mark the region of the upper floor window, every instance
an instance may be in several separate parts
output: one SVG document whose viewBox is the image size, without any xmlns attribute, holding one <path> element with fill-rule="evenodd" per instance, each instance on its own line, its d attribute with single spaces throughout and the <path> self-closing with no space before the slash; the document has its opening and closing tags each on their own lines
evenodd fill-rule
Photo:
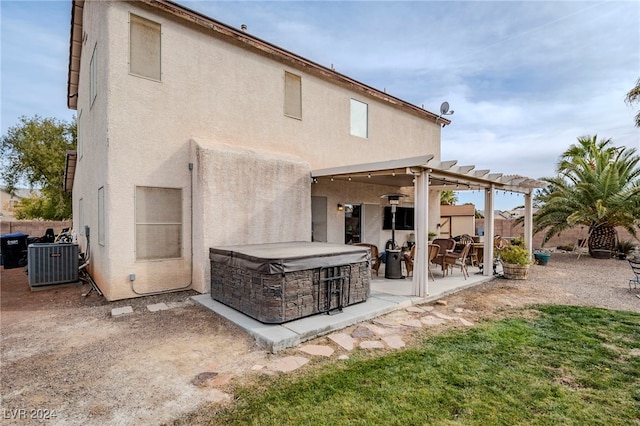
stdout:
<svg viewBox="0 0 640 426">
<path fill-rule="evenodd" d="M 368 104 L 351 98 L 350 111 L 351 109 L 350 131 L 351 135 L 352 135 L 364 138 L 368 138 Z"/>
<path fill-rule="evenodd" d="M 95 99 L 97 95 L 97 43 L 93 50 L 90 62 L 90 106 L 92 106 Z"/>
<path fill-rule="evenodd" d="M 161 80 L 161 25 L 157 23 L 135 15 L 130 15 L 130 56 L 129 61 L 130 69 L 129 73 L 157 80 Z"/>
<path fill-rule="evenodd" d="M 284 114 L 287 116 L 299 119 L 302 119 L 301 87 L 301 77 L 299 76 L 285 71 L 285 91 Z"/>
</svg>

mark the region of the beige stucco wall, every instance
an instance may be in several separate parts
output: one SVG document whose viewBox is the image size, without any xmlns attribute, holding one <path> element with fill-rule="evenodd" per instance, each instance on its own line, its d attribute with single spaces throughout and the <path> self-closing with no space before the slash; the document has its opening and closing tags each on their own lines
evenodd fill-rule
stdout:
<svg viewBox="0 0 640 426">
<path fill-rule="evenodd" d="M 258 244 L 291 241 L 311 241 L 311 217 L 310 171 L 309 164 L 293 156 L 227 145 L 204 140 L 193 140 L 192 159 L 194 166 L 194 289 L 201 292 L 210 291 L 209 247 L 245 244 Z"/>
<path fill-rule="evenodd" d="M 105 224 L 107 234 L 104 245 L 98 243 L 98 188 L 104 187 L 107 204 L 111 198 L 107 175 L 109 168 L 108 148 L 109 144 L 108 124 L 109 74 L 108 70 L 110 66 L 108 50 L 109 34 L 104 20 L 110 3 L 96 2 L 85 2 L 84 25 L 88 29 L 82 46 L 81 69 L 78 91 L 77 117 L 78 121 L 78 153 L 72 198 L 73 208 L 73 227 L 76 231 L 81 250 L 87 250 L 87 241 L 84 232 L 84 225 L 91 227 L 91 262 L 89 269 L 93 277 L 103 290 L 109 294 L 109 279 L 110 273 L 109 250 L 114 242 L 119 241 L 108 234 L 111 227 L 108 220 Z M 98 91 L 95 99 L 91 104 L 90 95 L 90 79 L 89 70 L 94 47 L 96 47 L 97 73 Z M 81 216 L 79 204 L 83 204 Z"/>
<path fill-rule="evenodd" d="M 242 147 L 247 152 L 272 152 L 275 157 L 286 154 L 300 159 L 289 176 L 266 181 L 252 180 L 243 175 L 242 162 L 225 164 L 224 173 L 207 170 L 192 179 L 207 177 L 210 193 L 194 195 L 194 203 L 201 195 L 203 202 L 194 218 L 193 229 L 202 231 L 202 238 L 194 243 L 193 269 L 198 292 L 206 289 L 209 244 L 224 244 L 240 236 L 242 241 L 285 239 L 310 235 L 310 199 L 303 201 L 301 179 L 308 178 L 309 169 L 410 157 L 428 153 L 440 157 L 440 126 L 423 118 L 348 89 L 211 36 L 207 30 L 185 24 L 138 3 L 97 1 L 84 3 L 84 24 L 87 35 L 83 48 L 79 96 L 79 139 L 83 155 L 79 154 L 74 191 L 74 227 L 91 226 L 94 277 L 109 300 L 134 296 L 129 279 L 130 274 L 136 274 L 135 287 L 140 293 L 181 287 L 189 284 L 191 277 L 191 177 L 200 166 L 191 139 Z M 183 256 L 171 261 L 141 262 L 135 260 L 135 186 L 181 188 L 183 195 Z M 233 178 L 237 205 L 247 207 L 245 220 L 256 214 L 251 206 L 257 192 L 242 190 L 241 184 L 262 185 L 260 190 L 269 193 L 281 185 L 296 184 L 295 205 L 281 206 L 292 214 L 274 214 L 265 235 L 234 218 L 220 216 L 223 222 L 213 223 L 210 218 L 219 216 L 220 197 L 227 194 L 218 187 Z M 162 82 L 130 75 L 129 70 L 129 16 L 131 12 L 162 25 Z M 302 120 L 286 117 L 283 111 L 285 70 L 302 76 Z M 349 135 L 351 97 L 369 104 L 369 139 Z M 97 244 L 97 190 L 105 186 L 106 234 L 104 246 Z M 98 95 L 93 106 L 89 106 L 89 62 L 96 41 L 98 45 Z M 273 232 L 277 227 L 288 228 L 295 212 L 301 225 L 284 233 Z M 378 190 L 361 189 L 363 202 L 379 197 Z M 201 152 L 207 159 L 206 164 L 220 164 L 211 150 Z M 78 202 L 83 198 L 84 224 L 77 223 Z M 241 161 L 238 156 L 227 153 L 232 161 Z M 332 235 L 339 232 L 329 225 Z M 195 170 L 189 170 L 189 163 L 194 163 Z M 206 190 L 202 181 L 199 190 Z"/>
<path fill-rule="evenodd" d="M 236 144 L 295 155 L 308 161 L 312 169 L 408 157 L 426 153 L 440 155 L 440 126 L 412 114 L 400 112 L 397 108 L 336 85 L 221 40 L 202 30 L 176 22 L 167 16 L 159 16 L 128 3 L 118 3 L 113 8 L 111 26 L 113 63 L 111 68 L 112 94 L 110 105 L 113 124 L 124 124 L 112 128 L 128 138 L 143 138 L 159 145 L 167 143 L 174 146 L 185 141 L 185 135 L 215 140 L 220 143 Z M 128 71 L 128 13 L 134 13 L 162 24 L 162 82 L 131 76 Z M 284 115 L 284 74 L 285 70 L 302 76 L 302 121 Z M 351 96 L 369 104 L 369 139 L 349 135 Z M 132 117 L 136 118 L 136 125 L 131 125 Z M 154 123 L 150 127 L 140 123 Z"/>
</svg>

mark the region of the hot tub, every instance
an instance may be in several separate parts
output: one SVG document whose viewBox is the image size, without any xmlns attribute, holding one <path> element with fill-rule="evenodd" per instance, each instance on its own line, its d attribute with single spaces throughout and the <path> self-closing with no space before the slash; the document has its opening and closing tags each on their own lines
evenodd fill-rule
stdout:
<svg viewBox="0 0 640 426">
<path fill-rule="evenodd" d="M 366 247 L 306 242 L 280 243 L 218 247 L 210 248 L 211 274 L 211 294 L 212 298 L 264 323 L 278 324 L 320 313 L 336 313 L 346 306 L 366 301 L 370 293 L 370 252 Z"/>
</svg>

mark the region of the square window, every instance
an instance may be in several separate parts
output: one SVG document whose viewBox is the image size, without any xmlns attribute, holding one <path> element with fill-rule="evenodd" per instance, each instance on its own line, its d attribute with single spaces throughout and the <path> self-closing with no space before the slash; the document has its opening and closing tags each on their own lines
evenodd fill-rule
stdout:
<svg viewBox="0 0 640 426">
<path fill-rule="evenodd" d="M 136 198 L 135 202 L 136 216 L 136 260 L 152 260 L 177 258 L 181 257 L 182 247 L 182 189 L 147 187 L 136 187 Z"/>
<path fill-rule="evenodd" d="M 161 25 L 135 15 L 130 15 L 130 72 L 136 75 L 149 78 L 156 80 L 161 80 Z"/>
<path fill-rule="evenodd" d="M 302 119 L 301 90 L 301 77 L 299 76 L 285 71 L 285 94 L 284 115 L 298 119 Z"/>
<path fill-rule="evenodd" d="M 357 136 L 363 138 L 368 138 L 368 104 L 351 98 L 351 112 L 350 131 L 351 135 Z"/>
</svg>

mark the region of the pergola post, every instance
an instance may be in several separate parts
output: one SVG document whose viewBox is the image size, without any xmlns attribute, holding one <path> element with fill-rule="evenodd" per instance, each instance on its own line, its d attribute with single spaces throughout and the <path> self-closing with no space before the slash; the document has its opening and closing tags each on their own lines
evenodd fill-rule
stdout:
<svg viewBox="0 0 640 426">
<path fill-rule="evenodd" d="M 494 247 L 493 243 L 494 233 L 494 186 L 492 185 L 486 189 L 484 206 L 485 214 L 484 213 L 485 219 L 484 248 L 483 271 L 483 276 L 489 276 L 493 274 L 493 255 Z"/>
<path fill-rule="evenodd" d="M 533 209 L 532 194 L 530 190 L 524 194 L 525 207 L 524 212 L 524 238 L 525 246 L 532 254 L 533 246 Z"/>
<path fill-rule="evenodd" d="M 415 202 L 415 208 L 414 212 L 415 218 L 415 242 L 416 246 L 414 262 L 412 295 L 425 298 L 428 294 L 428 235 L 428 216 L 429 204 L 428 173 L 425 169 L 425 171 L 414 174 L 415 180 L 414 190 Z"/>
</svg>

